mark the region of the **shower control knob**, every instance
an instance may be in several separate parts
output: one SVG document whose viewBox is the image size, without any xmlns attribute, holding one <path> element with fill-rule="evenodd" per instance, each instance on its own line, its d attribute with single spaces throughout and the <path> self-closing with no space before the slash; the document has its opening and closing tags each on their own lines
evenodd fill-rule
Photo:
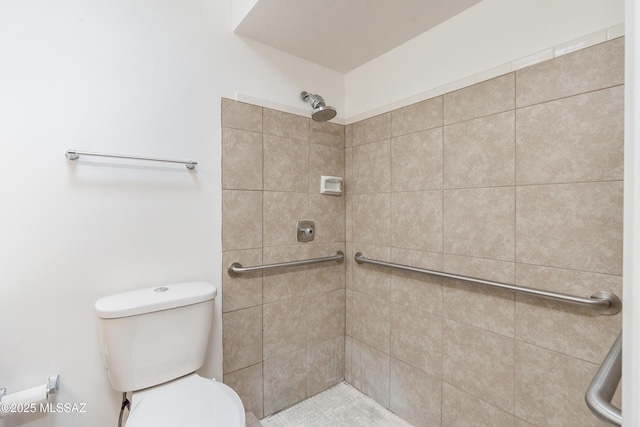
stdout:
<svg viewBox="0 0 640 427">
<path fill-rule="evenodd" d="M 313 240 L 315 232 L 315 226 L 313 221 L 307 220 L 301 220 L 297 222 L 297 236 L 299 242 L 308 242 Z"/>
</svg>

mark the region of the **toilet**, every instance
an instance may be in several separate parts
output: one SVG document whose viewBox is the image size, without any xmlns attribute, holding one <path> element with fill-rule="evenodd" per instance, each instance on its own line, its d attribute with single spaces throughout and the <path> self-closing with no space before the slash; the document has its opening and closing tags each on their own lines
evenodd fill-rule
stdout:
<svg viewBox="0 0 640 427">
<path fill-rule="evenodd" d="M 143 289 L 100 298 L 95 303 L 102 356 L 112 387 L 119 392 L 132 392 L 131 408 L 126 427 L 245 427 L 245 412 L 239 396 L 228 386 L 213 379 L 203 378 L 194 372 L 203 365 L 213 321 L 214 302 L 217 292 L 215 285 L 207 282 L 190 282 Z"/>
</svg>

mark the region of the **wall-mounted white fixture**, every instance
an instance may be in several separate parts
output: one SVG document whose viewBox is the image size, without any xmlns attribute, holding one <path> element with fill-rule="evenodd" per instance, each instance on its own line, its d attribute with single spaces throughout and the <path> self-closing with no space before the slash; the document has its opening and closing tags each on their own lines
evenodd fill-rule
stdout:
<svg viewBox="0 0 640 427">
<path fill-rule="evenodd" d="M 328 176 L 321 176 L 321 186 L 320 190 L 321 194 L 336 195 L 341 195 L 342 191 L 342 177 Z"/>
</svg>

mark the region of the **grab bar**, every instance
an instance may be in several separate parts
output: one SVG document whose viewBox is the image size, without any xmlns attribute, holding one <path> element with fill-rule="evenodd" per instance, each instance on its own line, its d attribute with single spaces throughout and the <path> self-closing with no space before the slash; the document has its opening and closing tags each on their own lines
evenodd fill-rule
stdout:
<svg viewBox="0 0 640 427">
<path fill-rule="evenodd" d="M 73 149 L 68 149 L 65 153 L 66 158 L 71 161 L 78 159 L 81 155 L 84 156 L 92 156 L 114 158 L 128 159 L 148 161 L 162 162 L 175 163 L 185 164 L 188 170 L 194 169 L 197 164 L 197 161 L 187 160 L 176 160 L 164 159 L 145 157 L 124 155 L 114 154 L 108 154 L 92 152 L 81 151 Z"/>
<path fill-rule="evenodd" d="M 611 404 L 611 402 L 622 375 L 622 331 L 618 336 L 590 384 L 585 395 L 585 401 L 590 410 L 599 418 L 603 421 L 611 425 L 618 426 L 622 426 L 622 417 L 621 410 Z"/>
<path fill-rule="evenodd" d="M 233 263 L 229 266 L 228 271 L 229 276 L 234 277 L 239 277 L 244 273 L 273 270 L 276 269 L 301 266 L 313 264 L 322 263 L 333 261 L 342 261 L 344 258 L 344 251 L 337 251 L 336 255 L 326 257 L 303 260 L 292 261 L 259 266 L 243 267 L 240 263 L 236 262 Z"/>
<path fill-rule="evenodd" d="M 355 261 L 360 264 L 364 263 L 431 275 L 474 283 L 534 296 L 587 307 L 594 309 L 605 315 L 613 315 L 619 312 L 622 306 L 620 299 L 613 293 L 606 291 L 597 291 L 588 298 L 585 298 L 567 294 L 548 291 L 527 287 L 503 283 L 431 270 L 366 258 L 360 251 L 355 254 Z"/>
</svg>

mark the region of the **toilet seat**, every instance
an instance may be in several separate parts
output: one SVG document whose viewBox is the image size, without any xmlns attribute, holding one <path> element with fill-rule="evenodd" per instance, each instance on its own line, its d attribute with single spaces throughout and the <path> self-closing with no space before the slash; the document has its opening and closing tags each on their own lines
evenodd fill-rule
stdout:
<svg viewBox="0 0 640 427">
<path fill-rule="evenodd" d="M 125 427 L 245 427 L 245 415 L 242 403 L 237 394 L 228 386 L 215 380 L 206 379 L 195 374 L 192 374 L 164 384 L 133 393 L 131 411 Z"/>
</svg>

